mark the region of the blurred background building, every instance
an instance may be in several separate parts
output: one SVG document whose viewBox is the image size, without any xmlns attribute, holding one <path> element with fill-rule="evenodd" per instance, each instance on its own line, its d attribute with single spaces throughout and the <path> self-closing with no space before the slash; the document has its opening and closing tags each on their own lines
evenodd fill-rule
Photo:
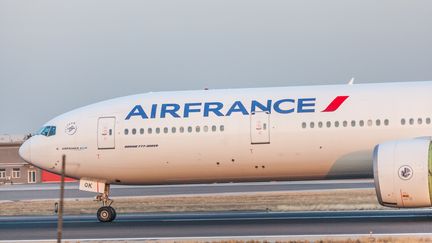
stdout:
<svg viewBox="0 0 432 243">
<path fill-rule="evenodd" d="M 46 171 L 44 171 L 27 163 L 19 156 L 18 152 L 19 148 L 23 142 L 27 139 L 27 135 L 0 135 L 0 184 L 20 184 L 31 183 L 52 182 L 56 182 L 60 181 L 60 177 L 56 175 Z M 69 178 L 68 181 L 72 181 Z"/>
</svg>

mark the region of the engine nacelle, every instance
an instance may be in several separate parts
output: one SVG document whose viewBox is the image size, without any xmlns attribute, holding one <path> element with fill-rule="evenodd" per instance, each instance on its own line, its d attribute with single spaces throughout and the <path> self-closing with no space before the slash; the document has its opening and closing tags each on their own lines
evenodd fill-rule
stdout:
<svg viewBox="0 0 432 243">
<path fill-rule="evenodd" d="M 373 165 L 375 185 L 377 196 L 380 204 L 384 206 L 401 208 L 428 207 L 432 207 L 432 153 L 431 140 L 427 138 L 392 141 L 377 145 L 375 148 L 373 158 Z"/>
</svg>

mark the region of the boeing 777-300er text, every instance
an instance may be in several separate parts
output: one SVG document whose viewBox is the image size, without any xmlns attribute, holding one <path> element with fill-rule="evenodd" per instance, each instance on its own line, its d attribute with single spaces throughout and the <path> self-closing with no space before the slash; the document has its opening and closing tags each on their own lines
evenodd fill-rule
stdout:
<svg viewBox="0 0 432 243">
<path fill-rule="evenodd" d="M 227 182 L 268 181 L 374 177 L 378 200 L 383 205 L 391 207 L 430 207 L 432 200 L 432 148 L 431 144 L 432 124 L 432 82 L 406 82 L 395 83 L 237 89 L 166 92 L 149 93 L 114 99 L 81 108 L 59 116 L 45 124 L 42 129 L 23 144 L 19 152 L 23 159 L 36 166 L 54 173 L 61 173 L 61 156 L 66 155 L 66 175 L 80 180 L 80 189 L 98 193 L 97 199 L 103 204 L 97 214 L 99 221 L 109 222 L 115 219 L 116 214 L 111 205 L 109 194 L 111 184 L 131 184 L 136 185 Z"/>
</svg>

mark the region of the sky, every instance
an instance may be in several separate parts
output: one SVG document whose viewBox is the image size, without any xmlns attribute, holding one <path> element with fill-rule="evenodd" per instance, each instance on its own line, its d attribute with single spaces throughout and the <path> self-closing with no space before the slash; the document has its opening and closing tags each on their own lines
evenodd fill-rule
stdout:
<svg viewBox="0 0 432 243">
<path fill-rule="evenodd" d="M 282 0 L 142 0 L 136 1 L 86 0 L 61 1 L 57 0 L 0 0 L 0 134 L 24 134 L 35 131 L 47 121 L 60 114 L 85 105 L 116 97 L 153 91 L 279 86 L 328 84 L 345 84 L 354 76 L 356 83 L 432 80 L 432 1 L 370 0 Z"/>
</svg>

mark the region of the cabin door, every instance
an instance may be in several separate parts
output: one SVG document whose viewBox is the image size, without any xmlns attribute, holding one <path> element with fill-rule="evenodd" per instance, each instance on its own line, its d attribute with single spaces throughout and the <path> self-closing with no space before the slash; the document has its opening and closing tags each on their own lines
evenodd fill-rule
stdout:
<svg viewBox="0 0 432 243">
<path fill-rule="evenodd" d="M 251 140 L 251 144 L 269 144 L 270 142 L 270 113 L 265 111 L 261 111 L 263 112 L 256 112 L 251 114 L 251 122 L 250 126 Z"/>
<path fill-rule="evenodd" d="M 98 121 L 98 149 L 115 149 L 115 124 L 116 118 L 114 117 L 100 117 Z"/>
</svg>

